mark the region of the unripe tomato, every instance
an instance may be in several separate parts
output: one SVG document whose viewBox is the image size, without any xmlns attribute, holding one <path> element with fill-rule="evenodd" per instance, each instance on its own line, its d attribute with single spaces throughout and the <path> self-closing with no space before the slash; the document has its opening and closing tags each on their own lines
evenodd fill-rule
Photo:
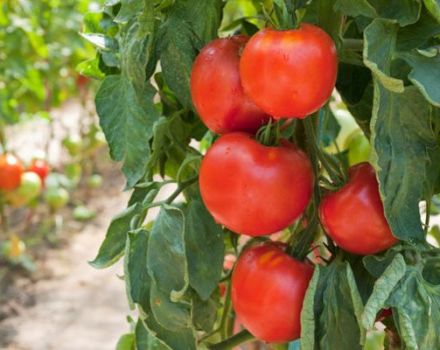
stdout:
<svg viewBox="0 0 440 350">
<path fill-rule="evenodd" d="M 6 192 L 5 197 L 9 204 L 15 207 L 19 207 L 28 204 L 32 200 L 37 197 L 40 193 L 42 188 L 42 182 L 39 176 L 34 172 L 29 171 L 25 172 L 21 175 L 20 185 L 14 191 Z"/>
<path fill-rule="evenodd" d="M 95 189 L 101 187 L 103 182 L 102 176 L 98 174 L 94 174 L 90 176 L 87 181 L 87 185 L 91 188 Z"/>
<path fill-rule="evenodd" d="M 381 201 L 374 169 L 369 163 L 361 163 L 350 168 L 349 173 L 349 180 L 347 184 L 337 191 L 326 195 L 322 201 L 320 207 L 320 215 L 322 224 L 329 235 L 342 249 L 355 254 L 364 255 L 377 253 L 390 247 L 396 243 L 397 239 L 393 236 L 384 214 L 383 205 Z"/>
<path fill-rule="evenodd" d="M 290 224 L 303 212 L 310 200 L 312 189 L 313 176 L 310 162 L 306 155 L 292 144 L 285 142 L 278 147 L 268 147 L 260 144 L 249 135 L 244 133 L 232 133 L 221 136 L 208 151 L 201 164 L 199 181 L 202 198 L 207 208 L 215 220 L 235 232 L 252 236 L 258 236 L 274 233 L 285 228 Z"/>
<path fill-rule="evenodd" d="M 335 45 L 331 38 L 320 28 L 310 24 L 302 24 L 299 29 L 279 31 L 268 28 L 262 30 L 253 36 L 246 45 L 240 61 L 240 74 L 243 87 L 245 92 L 262 110 L 276 118 L 303 118 L 321 108 L 330 96 L 336 82 L 338 61 Z"/>
<path fill-rule="evenodd" d="M 47 162 L 41 159 L 33 159 L 30 166 L 28 170 L 37 174 L 40 178 L 42 182 L 43 184 L 45 180 L 50 171 L 50 168 Z"/>
<path fill-rule="evenodd" d="M 79 155 L 82 149 L 83 145 L 81 138 L 77 135 L 73 135 L 66 137 L 62 142 L 63 145 L 67 150 L 70 156 L 75 156 Z"/>
<path fill-rule="evenodd" d="M 238 319 L 249 332 L 259 339 L 268 342 L 285 342 L 300 338 L 300 315 L 306 291 L 314 269 L 309 265 L 296 260 L 284 252 L 282 245 L 274 243 L 266 243 L 248 249 L 240 256 L 232 276 L 232 303 Z"/>
<path fill-rule="evenodd" d="M 195 60 L 191 74 L 191 92 L 194 105 L 203 122 L 208 128 L 216 133 L 222 134 L 237 131 L 254 132 L 270 118 L 262 111 L 244 94 L 241 84 L 239 72 L 239 63 L 241 50 L 249 38 L 245 36 L 234 36 L 229 38 L 217 39 L 205 46 Z"/>
<path fill-rule="evenodd" d="M 64 207 L 68 202 L 70 197 L 68 192 L 63 188 L 61 188 L 51 187 L 46 190 L 45 195 L 45 200 L 51 210 L 58 210 Z"/>
<path fill-rule="evenodd" d="M 24 170 L 21 163 L 14 155 L 10 154 L 4 154 L 0 156 L 0 190 L 10 191 L 16 189 L 20 184 L 21 180 L 21 176 Z"/>
</svg>

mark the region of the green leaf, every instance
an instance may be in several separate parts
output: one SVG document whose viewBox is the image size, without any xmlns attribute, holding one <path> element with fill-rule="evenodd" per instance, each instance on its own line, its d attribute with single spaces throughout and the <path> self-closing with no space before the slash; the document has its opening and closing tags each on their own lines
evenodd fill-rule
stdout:
<svg viewBox="0 0 440 350">
<path fill-rule="evenodd" d="M 352 1 L 354 0 L 337 0 L 334 5 L 334 10 L 343 12 L 346 15 L 356 17 L 361 15 L 367 17 L 374 18 L 378 16 L 376 9 L 366 0 Z"/>
<path fill-rule="evenodd" d="M 191 304 L 183 302 L 172 302 L 170 299 L 170 294 L 160 291 L 154 283 L 151 288 L 150 301 L 151 309 L 157 322 L 163 327 L 169 330 L 177 332 L 183 328 L 190 328 L 192 324 L 191 309 Z"/>
<path fill-rule="evenodd" d="M 114 217 L 109 227 L 105 238 L 99 250 L 97 257 L 89 263 L 96 268 L 103 268 L 111 266 L 123 256 L 127 238 L 127 235 L 130 230 L 130 223 L 134 216 L 139 214 L 143 208 L 138 204 L 134 204 L 121 213 Z"/>
<path fill-rule="evenodd" d="M 186 231 L 185 236 L 185 243 L 189 275 L 189 283 L 197 292 L 200 296 L 202 300 L 207 300 L 212 293 L 218 286 L 222 271 L 224 255 L 224 236 L 221 227 L 217 225 L 212 217 L 200 201 L 191 201 L 187 207 L 185 227 Z"/>
<path fill-rule="evenodd" d="M 337 349 L 362 349 L 362 345 L 365 339 L 365 333 L 361 325 L 361 317 L 363 306 L 350 265 L 346 262 L 335 261 L 327 267 L 317 266 L 305 299 L 301 317 L 302 331 L 301 344 L 303 350 L 326 349 L 330 350 Z"/>
<path fill-rule="evenodd" d="M 97 33 L 80 33 L 81 36 L 92 44 L 99 49 L 103 50 L 112 51 L 116 51 L 118 48 L 118 44 L 116 40 L 103 34 Z"/>
<path fill-rule="evenodd" d="M 135 330 L 135 338 L 136 350 L 168 350 L 169 348 L 164 344 L 152 335 L 148 329 L 144 326 L 143 322 L 139 319 L 136 325 Z"/>
<path fill-rule="evenodd" d="M 188 287 L 188 280 L 187 263 L 185 251 L 184 231 L 185 227 L 184 216 L 181 210 L 177 208 L 166 205 L 162 207 L 153 227 L 149 240 L 147 257 L 148 271 L 150 276 L 156 285 L 157 289 L 169 296 L 172 301 L 177 300 L 179 296 L 183 295 Z"/>
<path fill-rule="evenodd" d="M 440 1 L 438 0 L 423 0 L 424 3 L 426 7 L 433 17 L 440 23 Z"/>
<path fill-rule="evenodd" d="M 126 246 L 124 265 L 124 271 L 127 295 L 130 303 L 136 303 L 142 306 L 144 310 L 148 309 L 150 286 L 151 281 L 148 274 L 147 265 L 148 231 L 141 229 L 137 231 L 128 233 L 128 238 Z"/>
<path fill-rule="evenodd" d="M 402 80 L 391 77 L 390 72 L 391 66 L 391 62 L 394 56 L 395 50 L 398 25 L 390 21 L 382 19 L 376 19 L 364 30 L 364 38 L 365 42 L 363 55 L 365 64 L 386 88 L 395 92 L 403 92 L 404 88 L 403 82 Z"/>
<path fill-rule="evenodd" d="M 217 309 L 219 301 L 219 293 L 216 293 L 208 299 L 203 301 L 195 292 L 192 297 L 192 307 L 193 323 L 196 329 L 201 330 L 208 333 L 212 331 L 217 317 Z"/>
<path fill-rule="evenodd" d="M 341 129 L 341 127 L 329 106 L 327 105 L 319 111 L 319 120 L 317 130 L 317 137 L 320 143 L 322 143 L 325 147 L 330 146 L 337 137 Z"/>
<path fill-rule="evenodd" d="M 193 62 L 199 50 L 203 45 L 217 36 L 217 30 L 220 24 L 223 2 L 220 0 L 200 1 L 196 0 L 181 0 L 175 2 L 170 9 L 166 20 L 160 29 L 159 38 L 159 47 L 162 70 L 166 82 L 176 95 L 181 104 L 190 109 L 192 105 L 190 93 L 190 74 Z"/>
<path fill-rule="evenodd" d="M 421 92 L 425 97 L 429 101 L 435 106 L 440 107 L 440 83 L 439 85 L 440 77 L 440 54 L 436 51 L 435 56 L 429 57 L 424 56 L 416 52 L 399 54 L 399 57 L 406 61 L 410 65 L 412 69 L 408 77 L 413 84 L 418 87 Z"/>
<path fill-rule="evenodd" d="M 117 161 L 125 161 L 122 169 L 127 179 L 127 187 L 131 187 L 145 174 L 145 165 L 148 159 L 149 153 L 149 148 L 148 141 L 152 135 L 152 126 L 155 120 L 159 118 L 158 114 L 152 103 L 155 92 L 154 88 L 149 85 L 145 85 L 143 89 L 139 90 L 135 87 L 131 81 L 121 76 L 108 76 L 104 80 L 96 96 L 96 106 L 98 114 L 100 117 L 100 124 L 105 134 L 109 144 L 111 157 Z"/>
<path fill-rule="evenodd" d="M 135 342 L 134 335 L 130 333 L 131 334 L 126 334 L 121 336 L 116 346 L 116 350 L 135 350 L 135 346 L 134 348 Z"/>
<path fill-rule="evenodd" d="M 394 93 L 382 87 L 380 83 L 375 82 L 375 95 L 373 117 L 371 122 L 372 136 L 372 155 L 377 167 L 377 174 L 380 192 L 384 206 L 384 211 L 393 233 L 398 239 L 413 241 L 424 241 L 425 234 L 422 227 L 419 209 L 419 202 L 423 197 L 424 190 L 422 180 L 427 177 L 427 173 L 431 160 L 427 151 L 438 148 L 436 137 L 431 128 L 431 107 L 415 87 L 409 87 L 401 94 Z"/>
<path fill-rule="evenodd" d="M 405 274 L 406 268 L 405 260 L 401 254 L 397 254 L 374 285 L 373 291 L 365 306 L 362 318 L 363 326 L 367 329 L 372 329 L 378 313 L 382 309 L 384 308 L 385 303 L 395 287 Z"/>
<path fill-rule="evenodd" d="M 160 325 L 154 317 L 154 315 L 150 313 L 145 321 L 144 321 L 147 326 L 149 331 L 155 338 L 159 340 L 164 349 L 171 350 L 197 350 L 195 334 L 193 328 L 182 328 L 177 332 L 168 330 Z M 162 350 L 162 347 L 158 348 L 158 349 Z M 151 348 L 146 348 L 149 350 Z"/>
<path fill-rule="evenodd" d="M 145 5 L 146 1 L 136 0 L 121 0 L 121 7 L 114 21 L 118 23 L 126 23 L 133 17 L 143 10 L 143 9 Z"/>
<path fill-rule="evenodd" d="M 356 1 L 344 0 L 337 0 L 335 4 L 335 9 L 341 11 L 345 14 L 351 16 L 363 16 L 373 18 L 380 18 L 394 20 L 402 26 L 405 26 L 417 22 L 420 16 L 421 8 L 421 0 L 360 0 Z"/>
</svg>

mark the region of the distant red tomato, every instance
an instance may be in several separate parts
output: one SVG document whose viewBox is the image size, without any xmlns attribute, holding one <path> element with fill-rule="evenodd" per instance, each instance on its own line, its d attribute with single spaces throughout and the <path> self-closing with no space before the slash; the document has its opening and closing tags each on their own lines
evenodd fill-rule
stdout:
<svg viewBox="0 0 440 350">
<path fill-rule="evenodd" d="M 369 163 L 361 163 L 350 168 L 349 173 L 349 180 L 347 184 L 339 190 L 325 196 L 320 205 L 320 215 L 322 223 L 330 237 L 343 249 L 349 252 L 361 255 L 374 254 L 384 250 L 390 247 L 396 243 L 397 239 L 393 236 L 384 214 L 383 205 L 381 201 L 374 169 Z"/>
<path fill-rule="evenodd" d="M 90 78 L 87 77 L 79 74 L 76 79 L 76 83 L 78 88 L 83 89 L 87 86 L 90 81 Z"/>
<path fill-rule="evenodd" d="M 268 147 L 258 143 L 250 135 L 243 133 L 231 133 L 220 137 L 208 151 L 201 164 L 199 181 L 202 198 L 207 208 L 216 221 L 224 225 L 235 232 L 252 236 L 258 236 L 274 233 L 285 228 L 295 220 L 304 211 L 311 197 L 313 180 L 313 175 L 310 162 L 304 152 L 287 142 L 277 147 Z"/>
<path fill-rule="evenodd" d="M 191 74 L 191 91 L 193 103 L 200 117 L 207 127 L 216 133 L 221 134 L 237 131 L 255 132 L 261 125 L 268 121 L 269 117 L 254 104 L 244 93 L 241 84 L 239 72 L 239 63 L 241 50 L 249 38 L 245 36 L 234 36 L 229 38 L 217 39 L 205 46 L 195 60 Z"/>
<path fill-rule="evenodd" d="M 245 92 L 262 110 L 276 118 L 303 118 L 316 111 L 323 106 L 332 93 L 336 81 L 338 60 L 335 45 L 331 38 L 319 27 L 309 24 L 302 24 L 299 29 L 287 30 L 282 31 L 265 28 L 253 36 L 246 45 L 240 61 L 240 74 L 243 87 Z"/>
<path fill-rule="evenodd" d="M 283 245 L 271 242 L 252 247 L 243 252 L 239 258 L 232 276 L 232 303 L 238 319 L 249 332 L 259 339 L 268 342 L 287 342 L 299 338 L 300 334 L 300 315 L 306 291 L 314 269 L 309 265 L 296 260 L 285 253 Z"/>
<path fill-rule="evenodd" d="M 47 162 L 43 160 L 39 159 L 33 159 L 31 163 L 28 170 L 37 174 L 40 178 L 42 182 L 43 184 L 45 180 L 50 171 L 50 168 Z"/>
<path fill-rule="evenodd" d="M 24 169 L 21 163 L 14 155 L 10 154 L 4 154 L 0 156 L 0 190 L 4 190 L 9 191 L 16 189 L 20 185 L 21 181 L 21 176 L 24 171 Z"/>
</svg>

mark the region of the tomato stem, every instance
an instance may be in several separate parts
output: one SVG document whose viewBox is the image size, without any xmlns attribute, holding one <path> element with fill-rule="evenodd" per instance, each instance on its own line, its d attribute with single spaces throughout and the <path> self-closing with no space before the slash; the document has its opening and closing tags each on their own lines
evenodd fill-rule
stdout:
<svg viewBox="0 0 440 350">
<path fill-rule="evenodd" d="M 254 336 L 250 334 L 247 330 L 244 330 L 227 339 L 219 343 L 210 346 L 209 349 L 212 350 L 225 350 L 234 348 L 236 346 L 254 339 Z"/>
</svg>

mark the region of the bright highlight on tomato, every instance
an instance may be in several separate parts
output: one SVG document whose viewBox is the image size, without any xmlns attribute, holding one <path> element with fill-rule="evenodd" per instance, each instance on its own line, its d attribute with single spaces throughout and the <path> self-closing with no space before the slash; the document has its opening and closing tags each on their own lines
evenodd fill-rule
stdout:
<svg viewBox="0 0 440 350">
<path fill-rule="evenodd" d="M 20 184 L 21 180 L 21 176 L 24 170 L 24 169 L 21 163 L 14 155 L 10 154 L 4 154 L 0 156 L 0 190 L 10 191 L 16 189 Z"/>
<path fill-rule="evenodd" d="M 206 207 L 213 216 L 215 220 L 235 232 L 252 236 L 258 236 L 274 233 L 285 228 L 302 214 L 310 200 L 312 191 L 313 175 L 310 162 L 306 155 L 292 144 L 286 142 L 278 147 L 268 147 L 258 143 L 250 135 L 243 133 L 230 133 L 219 138 L 206 154 L 201 164 L 199 181 L 201 194 Z"/>
<path fill-rule="evenodd" d="M 390 247 L 396 243 L 397 239 L 393 236 L 389 226 L 384 215 L 383 205 L 380 198 L 377 181 L 373 167 L 368 163 L 361 163 L 350 168 L 349 173 L 349 180 L 347 184 L 339 190 L 325 196 L 320 205 L 320 213 L 321 221 L 330 237 L 343 249 L 354 254 L 365 255 L 377 253 Z"/>
<path fill-rule="evenodd" d="M 267 28 L 262 30 L 253 36 L 246 45 L 240 61 L 240 74 L 243 87 L 245 92 L 262 110 L 276 118 L 303 118 L 321 108 L 330 96 L 335 85 L 337 74 L 337 52 L 333 41 L 322 29 L 310 24 L 302 24 L 299 29 L 280 31 Z"/>
<path fill-rule="evenodd" d="M 216 133 L 221 134 L 238 131 L 254 132 L 270 118 L 262 111 L 244 94 L 241 84 L 239 70 L 240 52 L 249 38 L 241 35 L 222 39 L 216 39 L 203 48 L 194 63 L 191 74 L 191 92 L 194 105 L 203 122 L 208 128 Z"/>
<path fill-rule="evenodd" d="M 252 247 L 246 250 L 239 258 L 232 276 L 232 298 L 233 306 L 239 321 L 257 338 L 267 342 L 287 342 L 300 337 L 300 315 L 306 291 L 314 269 L 309 265 L 296 260 L 284 252 L 282 245 L 275 243 L 265 243 L 265 244 Z"/>
</svg>

